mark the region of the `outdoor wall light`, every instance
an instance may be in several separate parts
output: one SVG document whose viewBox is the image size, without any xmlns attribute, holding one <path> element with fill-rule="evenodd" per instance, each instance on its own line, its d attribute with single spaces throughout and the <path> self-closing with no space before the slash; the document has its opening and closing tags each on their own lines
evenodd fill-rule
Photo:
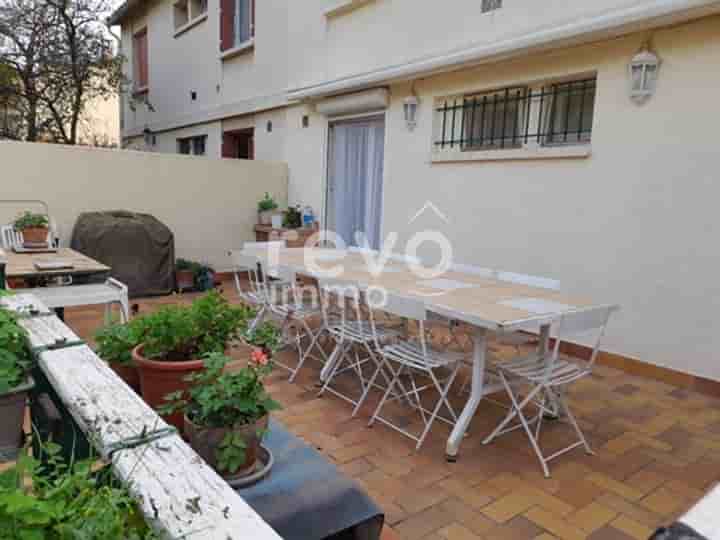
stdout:
<svg viewBox="0 0 720 540">
<path fill-rule="evenodd" d="M 641 49 L 632 59 L 629 65 L 630 97 L 634 101 L 638 103 L 642 103 L 654 95 L 656 88 L 659 69 L 661 61 L 658 56 L 649 49 L 647 45 L 643 45 Z"/>
<path fill-rule="evenodd" d="M 419 103 L 419 99 L 415 95 L 411 95 L 404 100 L 404 115 L 407 127 L 409 131 L 413 131 L 417 124 L 417 115 Z"/>
</svg>

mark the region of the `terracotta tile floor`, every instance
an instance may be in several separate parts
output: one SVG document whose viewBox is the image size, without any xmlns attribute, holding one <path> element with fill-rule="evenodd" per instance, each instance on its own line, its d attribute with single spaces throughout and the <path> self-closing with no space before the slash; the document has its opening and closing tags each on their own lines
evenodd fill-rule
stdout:
<svg viewBox="0 0 720 540">
<path fill-rule="evenodd" d="M 350 419 L 350 405 L 332 396 L 316 398 L 319 365 L 309 362 L 295 384 L 288 384 L 285 371 L 277 370 L 271 377 L 269 388 L 285 409 L 275 415 L 295 433 L 313 445 L 365 488 L 387 514 L 386 539 L 430 540 L 577 539 L 607 540 L 646 539 L 657 526 L 669 523 L 695 502 L 720 476 L 720 400 L 682 391 L 666 384 L 629 375 L 614 369 L 599 367 L 590 379 L 577 383 L 571 391 L 571 403 L 597 455 L 588 457 L 578 449 L 553 461 L 551 479 L 545 479 L 524 435 L 519 431 L 503 437 L 486 447 L 480 441 L 500 420 L 503 408 L 488 402 L 482 404 L 461 449 L 460 461 L 451 465 L 444 460 L 444 445 L 449 429 L 437 423 L 422 450 L 415 454 L 411 441 L 381 425 L 366 428 L 369 412 L 376 398 L 364 408 L 358 418 Z M 87 339 L 102 322 L 101 308 L 67 309 L 67 323 Z M 555 422 L 544 427 L 544 442 L 551 448 L 567 440 L 567 425 Z M 191 295 L 138 301 L 141 314 L 157 306 L 191 299 Z M 402 410 L 396 411 L 399 421 L 411 422 Z M 232 287 L 226 283 L 225 290 L 233 301 Z"/>
</svg>

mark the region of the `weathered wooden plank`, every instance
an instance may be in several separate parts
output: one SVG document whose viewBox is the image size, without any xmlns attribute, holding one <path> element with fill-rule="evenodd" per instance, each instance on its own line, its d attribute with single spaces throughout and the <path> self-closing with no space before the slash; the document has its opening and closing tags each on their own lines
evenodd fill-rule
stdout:
<svg viewBox="0 0 720 540">
<path fill-rule="evenodd" d="M 82 275 L 103 273 L 111 271 L 109 267 L 70 248 L 60 248 L 57 253 L 35 253 L 31 254 L 23 253 L 6 252 L 7 262 L 6 273 L 7 277 L 29 277 L 63 275 Z M 59 261 L 67 261 L 73 268 L 57 270 L 38 270 L 34 264 L 39 261 Z"/>
<path fill-rule="evenodd" d="M 53 316 L 36 317 L 25 319 L 20 319 L 19 324 L 28 332 L 30 347 L 34 349 L 45 347 L 60 346 L 64 344 L 76 343 L 81 341 L 79 337 L 57 317 Z"/>
<path fill-rule="evenodd" d="M 119 476 L 129 484 L 131 492 L 141 503 L 143 511 L 159 529 L 165 530 L 170 538 L 201 538 L 205 540 L 280 539 L 276 532 L 260 518 L 250 506 L 246 504 L 228 484 L 176 435 L 138 448 L 117 453 L 113 459 L 113 466 Z"/>
<path fill-rule="evenodd" d="M 88 346 L 81 346 L 44 352 L 39 355 L 39 365 L 71 414 L 101 455 L 105 458 L 121 442 L 145 434 L 168 429 L 168 425 L 129 387 L 122 381 L 106 363 L 99 359 Z"/>
<path fill-rule="evenodd" d="M 23 315 L 36 314 L 45 315 L 51 313 L 50 309 L 42 302 L 34 296 L 30 294 L 11 294 L 11 295 L 0 298 L 0 305 L 9 310 Z"/>
</svg>

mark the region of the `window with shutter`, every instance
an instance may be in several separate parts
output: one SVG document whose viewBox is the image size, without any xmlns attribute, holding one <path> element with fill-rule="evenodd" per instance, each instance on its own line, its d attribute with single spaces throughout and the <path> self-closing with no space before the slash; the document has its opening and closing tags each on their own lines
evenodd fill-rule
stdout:
<svg viewBox="0 0 720 540">
<path fill-rule="evenodd" d="M 224 51 L 238 47 L 251 41 L 255 34 L 255 0 L 221 0 L 221 50 Z"/>
<path fill-rule="evenodd" d="M 134 35 L 133 40 L 134 48 L 134 85 L 136 91 L 142 91 L 147 89 L 149 80 L 148 55 L 148 49 L 147 28 L 145 28 Z"/>
</svg>

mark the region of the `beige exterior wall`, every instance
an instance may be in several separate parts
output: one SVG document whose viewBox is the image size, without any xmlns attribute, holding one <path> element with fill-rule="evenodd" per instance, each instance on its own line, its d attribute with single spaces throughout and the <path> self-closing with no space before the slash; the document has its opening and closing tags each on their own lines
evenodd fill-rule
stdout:
<svg viewBox="0 0 720 540">
<path fill-rule="evenodd" d="M 272 191 L 282 203 L 287 198 L 287 165 L 280 163 L 237 160 L 211 160 L 195 157 L 142 152 L 110 150 L 42 144 L 1 142 L 0 147 L 0 161 L 3 165 L 3 178 L 23 178 L 16 182 L 3 182 L 2 199 L 43 199 L 48 203 L 52 217 L 58 222 L 63 246 L 69 243 L 76 218 L 81 212 L 122 209 L 153 214 L 175 233 L 176 256 L 210 263 L 218 270 L 229 269 L 226 252 L 254 239 L 253 227 L 257 220 L 257 202 L 265 191 Z M 24 208 L 2 204 L 0 208 L 0 223 L 7 223 Z"/>
<path fill-rule="evenodd" d="M 720 17 L 708 17 L 696 22 L 560 50 L 418 79 L 414 87 L 421 101 L 417 129 L 408 132 L 401 105 L 410 92 L 410 83 L 389 84 L 391 102 L 386 114 L 386 162 L 384 184 L 383 231 L 400 233 L 404 242 L 417 229 L 438 228 L 449 237 L 461 262 L 558 278 L 568 292 L 622 305 L 624 310 L 612 320 L 605 349 L 678 370 L 720 380 L 720 368 L 713 358 L 720 349 L 720 332 L 713 316 L 719 295 L 720 256 L 712 249 L 718 233 L 714 207 L 720 191 L 714 180 L 718 160 L 711 112 L 720 80 Z M 375 0 L 347 14 L 327 18 L 323 12 L 338 1 L 309 0 L 286 3 L 286 41 L 275 42 L 275 49 L 286 52 L 286 85 L 294 88 L 398 64 L 483 41 L 498 40 L 645 3 L 639 0 L 614 0 L 586 3 L 509 1 L 497 12 L 481 16 L 477 1 L 457 0 L 448 17 L 448 6 L 402 0 Z M 598 83 L 592 144 L 589 157 L 569 159 L 474 161 L 462 163 L 432 163 L 434 100 L 446 96 L 588 73 L 596 73 Z M 312 102 L 245 116 L 230 113 L 216 129 L 255 126 L 257 156 L 289 163 L 289 203 L 311 205 L 322 216 L 326 178 L 326 148 L 329 119 L 316 113 Z M 637 106 L 628 98 L 627 63 L 649 35 L 662 61 L 657 95 L 645 105 Z M 429 200 L 450 218 L 447 225 L 427 215 L 409 226 L 409 218 Z M 266 80 L 265 94 L 275 94 L 279 78 Z M 205 24 L 217 26 L 210 0 L 210 17 Z M 266 133 L 266 121 L 273 118 L 273 134 Z M 309 127 L 301 128 L 302 115 L 309 115 Z M 248 80 L 249 92 L 259 88 Z"/>
</svg>

